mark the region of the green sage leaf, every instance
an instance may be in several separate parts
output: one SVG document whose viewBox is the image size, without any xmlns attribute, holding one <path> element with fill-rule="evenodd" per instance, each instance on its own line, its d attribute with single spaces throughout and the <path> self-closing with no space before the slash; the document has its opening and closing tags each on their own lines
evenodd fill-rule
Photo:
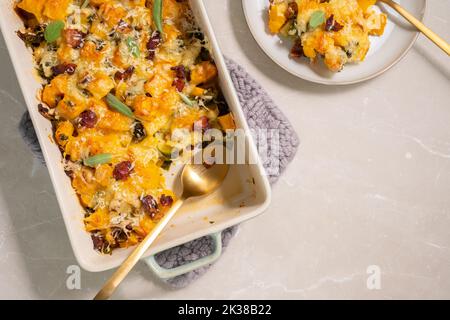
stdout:
<svg viewBox="0 0 450 320">
<path fill-rule="evenodd" d="M 320 10 L 313 12 L 310 18 L 309 22 L 309 26 L 314 29 L 315 28 L 325 23 L 325 12 Z"/>
<path fill-rule="evenodd" d="M 94 167 L 101 164 L 110 163 L 112 160 L 112 154 L 106 153 L 104 154 L 99 154 L 88 158 L 83 161 L 84 165 L 91 167 Z"/>
<path fill-rule="evenodd" d="M 64 30 L 65 25 L 63 21 L 59 20 L 52 22 L 48 24 L 44 32 L 44 36 L 46 41 L 49 43 L 55 42 L 61 35 L 63 28 Z"/>
<path fill-rule="evenodd" d="M 163 0 L 154 0 L 153 5 L 153 19 L 157 29 L 162 35 L 163 33 L 162 9 L 163 7 Z"/>
<path fill-rule="evenodd" d="M 140 51 L 139 47 L 136 42 L 132 37 L 128 37 L 126 40 L 126 43 L 131 53 L 135 58 L 139 58 L 140 56 Z"/>
<path fill-rule="evenodd" d="M 122 114 L 128 117 L 135 119 L 135 115 L 134 115 L 132 110 L 126 105 L 120 101 L 117 97 L 110 93 L 106 96 L 106 101 L 109 106 L 113 109 Z"/>
<path fill-rule="evenodd" d="M 180 96 L 184 103 L 191 107 L 194 106 L 194 102 L 190 99 L 184 94 L 180 92 L 178 92 L 179 96 Z"/>
<path fill-rule="evenodd" d="M 81 8 L 82 9 L 83 9 L 87 7 L 89 5 L 90 1 L 91 0 L 86 0 L 82 3 Z"/>
</svg>

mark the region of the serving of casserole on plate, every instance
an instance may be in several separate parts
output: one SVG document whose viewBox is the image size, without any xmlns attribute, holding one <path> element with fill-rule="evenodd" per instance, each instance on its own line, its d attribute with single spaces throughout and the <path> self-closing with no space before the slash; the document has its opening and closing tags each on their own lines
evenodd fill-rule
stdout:
<svg viewBox="0 0 450 320">
<path fill-rule="evenodd" d="M 102 271 L 119 265 L 127 255 L 129 248 L 139 243 L 171 206 L 177 194 L 173 183 L 181 168 L 195 150 L 205 144 L 202 133 L 211 127 L 222 131 L 239 128 L 249 131 L 201 1 L 89 0 L 21 0 L 1 2 L 0 24 L 44 154 L 77 259 L 84 268 L 91 271 Z M 175 219 L 172 226 L 162 235 L 147 256 L 205 235 L 219 231 L 255 216 L 266 208 L 270 199 L 270 189 L 261 164 L 234 165 L 222 189 L 199 203 L 191 203 Z M 246 134 L 247 157 L 258 158 L 252 137 Z"/>
<path fill-rule="evenodd" d="M 382 74 L 401 60 L 413 45 L 418 36 L 418 31 L 390 7 L 372 0 L 242 0 L 243 8 L 247 23 L 254 38 L 263 51 L 278 65 L 295 76 L 313 82 L 330 85 L 352 84 L 368 80 Z M 419 20 L 423 19 L 427 0 L 407 1 L 397 0 L 401 5 Z"/>
<path fill-rule="evenodd" d="M 271 0 L 269 8 L 269 17 L 268 26 L 271 33 L 278 34 L 283 37 L 293 38 L 294 44 L 290 52 L 291 58 L 300 58 L 304 56 L 314 62 L 321 56 L 328 69 L 334 72 L 342 71 L 344 64 L 362 62 L 367 54 L 370 46 L 369 35 L 376 36 L 382 36 L 386 25 L 387 18 L 386 14 L 375 11 L 372 6 L 377 1 L 369 0 L 337 0 L 327 1 L 305 0 L 300 1 L 292 0 Z"/>
</svg>

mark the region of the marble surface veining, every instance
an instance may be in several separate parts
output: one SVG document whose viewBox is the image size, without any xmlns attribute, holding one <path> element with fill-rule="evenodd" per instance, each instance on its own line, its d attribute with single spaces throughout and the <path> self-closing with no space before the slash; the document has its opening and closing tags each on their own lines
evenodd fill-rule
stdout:
<svg viewBox="0 0 450 320">
<path fill-rule="evenodd" d="M 116 298 L 172 299 L 245 298 L 267 299 L 274 298 L 450 298 L 450 93 L 450 59 L 421 35 L 405 59 L 387 73 L 369 82 L 343 87 L 326 87 L 297 79 L 279 68 L 264 55 L 252 38 L 246 25 L 239 0 L 204 0 L 223 52 L 244 66 L 270 93 L 295 126 L 302 140 L 302 145 L 295 159 L 281 180 L 274 188 L 272 205 L 264 215 L 243 225 L 221 260 L 203 277 L 189 287 L 181 290 L 170 290 L 155 278 L 142 263 L 136 267 L 116 294 Z M 25 105 L 2 38 L 0 40 L 0 298 L 53 299 L 91 298 L 112 272 L 96 273 L 81 272 L 81 289 L 69 290 L 67 286 L 67 267 L 76 264 L 46 168 L 37 162 L 20 136 L 18 126 Z M 425 22 L 445 39 L 450 40 L 449 22 L 450 0 L 429 0 Z M 369 290 L 367 284 L 369 266 L 377 266 L 381 273 L 379 290 Z"/>
</svg>

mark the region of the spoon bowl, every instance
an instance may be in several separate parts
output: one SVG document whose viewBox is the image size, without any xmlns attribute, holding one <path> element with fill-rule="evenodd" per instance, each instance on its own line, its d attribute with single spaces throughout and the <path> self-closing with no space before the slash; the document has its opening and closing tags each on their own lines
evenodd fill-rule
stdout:
<svg viewBox="0 0 450 320">
<path fill-rule="evenodd" d="M 182 173 L 182 183 L 183 191 L 182 198 L 186 199 L 190 198 L 203 196 L 211 193 L 218 189 L 227 175 L 229 170 L 229 165 L 221 164 L 217 164 L 210 166 L 202 164 L 191 164 L 185 166 Z"/>
</svg>

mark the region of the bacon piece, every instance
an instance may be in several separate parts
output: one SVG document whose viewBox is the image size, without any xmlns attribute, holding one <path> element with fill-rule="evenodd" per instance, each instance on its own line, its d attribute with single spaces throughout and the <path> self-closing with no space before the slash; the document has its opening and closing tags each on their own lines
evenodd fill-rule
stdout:
<svg viewBox="0 0 450 320">
<path fill-rule="evenodd" d="M 147 195 L 141 199 L 141 202 L 144 210 L 152 219 L 156 217 L 156 216 L 159 212 L 159 209 L 158 204 L 154 197 L 150 195 Z"/>
<path fill-rule="evenodd" d="M 326 20 L 325 29 L 327 31 L 334 31 L 336 32 L 342 29 L 343 27 L 343 26 L 339 24 L 335 19 L 334 21 L 334 15 L 332 15 Z"/>
<path fill-rule="evenodd" d="M 134 72 L 135 68 L 132 66 L 131 66 L 126 69 L 126 70 L 122 72 L 118 71 L 116 72 L 114 77 L 116 81 L 122 81 L 127 80 L 131 77 Z"/>
<path fill-rule="evenodd" d="M 303 51 L 303 47 L 300 39 L 298 39 L 295 43 L 290 52 L 290 56 L 293 58 L 298 58 L 303 56 L 304 55 Z"/>
<path fill-rule="evenodd" d="M 297 17 L 298 13 L 298 6 L 296 2 L 292 2 L 288 4 L 288 8 L 285 14 L 286 19 L 292 19 L 296 17 Z"/>
<path fill-rule="evenodd" d="M 153 60 L 154 58 L 156 49 L 159 47 L 162 41 L 162 39 L 161 35 L 159 31 L 155 31 L 152 35 L 150 39 L 147 44 L 147 48 L 148 52 L 147 59 L 149 60 Z"/>
<path fill-rule="evenodd" d="M 66 43 L 71 47 L 75 49 L 79 49 L 83 47 L 84 43 L 84 38 L 86 35 L 80 31 L 79 31 L 75 29 L 65 29 L 63 33 L 63 37 Z"/>
<path fill-rule="evenodd" d="M 172 205 L 174 200 L 173 199 L 171 196 L 168 196 L 164 194 L 162 196 L 161 194 L 160 201 L 161 205 L 165 207 L 168 207 Z"/>
<path fill-rule="evenodd" d="M 178 90 L 176 91 L 182 92 L 185 86 L 185 83 L 187 79 L 188 75 L 188 73 L 186 69 L 183 65 L 179 65 L 171 68 L 172 71 L 175 71 L 176 75 L 176 77 L 172 85 Z"/>
<path fill-rule="evenodd" d="M 104 237 L 100 235 L 92 234 L 91 236 L 93 243 L 93 245 L 94 249 L 100 251 L 100 252 L 103 251 L 104 246 L 108 244 L 107 243 Z"/>
</svg>

